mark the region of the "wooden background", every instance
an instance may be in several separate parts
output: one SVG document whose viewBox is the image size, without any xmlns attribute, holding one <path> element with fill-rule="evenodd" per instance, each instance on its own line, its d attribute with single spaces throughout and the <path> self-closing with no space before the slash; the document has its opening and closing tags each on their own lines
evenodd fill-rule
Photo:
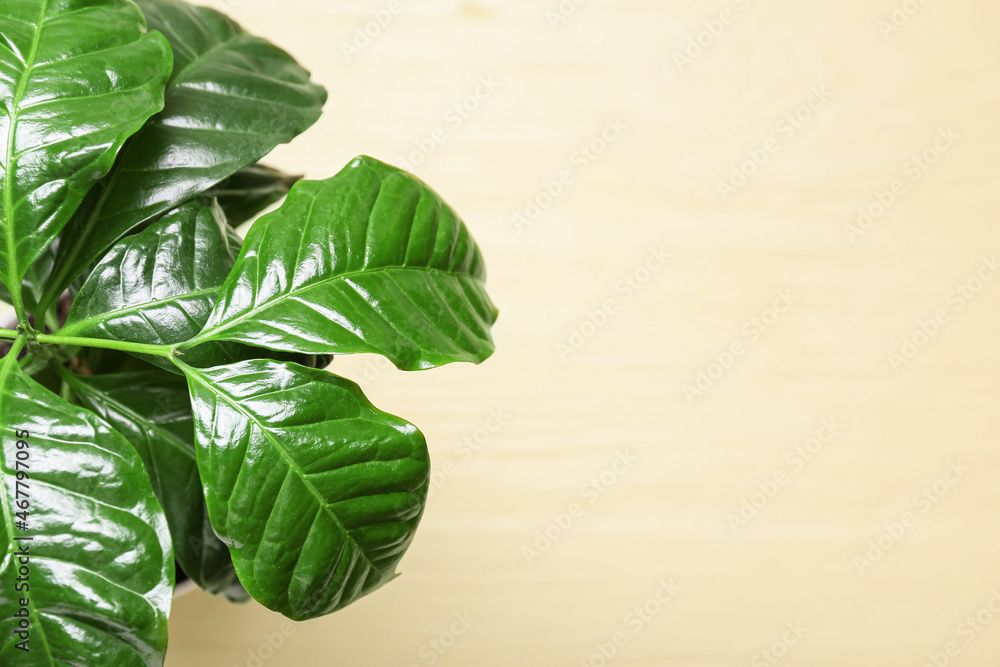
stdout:
<svg viewBox="0 0 1000 667">
<path fill-rule="evenodd" d="M 311 131 L 272 156 L 272 164 L 323 179 L 361 152 L 412 168 L 461 212 L 487 256 L 490 290 L 500 308 L 496 355 L 484 364 L 405 375 L 368 358 L 337 358 L 332 369 L 360 381 L 378 406 L 417 423 L 429 437 L 436 486 L 417 537 L 393 584 L 332 617 L 295 626 L 256 605 L 235 607 L 193 592 L 174 604 L 168 667 L 656 666 L 791 665 L 995 665 L 1000 643 L 1000 486 L 997 405 L 1000 393 L 999 169 L 1000 4 L 988 1 L 846 0 L 834 3 L 779 0 L 337 0 L 225 0 L 234 18 L 294 53 L 331 92 L 325 115 Z M 346 50 L 374 13 L 392 16 L 367 44 Z"/>
</svg>

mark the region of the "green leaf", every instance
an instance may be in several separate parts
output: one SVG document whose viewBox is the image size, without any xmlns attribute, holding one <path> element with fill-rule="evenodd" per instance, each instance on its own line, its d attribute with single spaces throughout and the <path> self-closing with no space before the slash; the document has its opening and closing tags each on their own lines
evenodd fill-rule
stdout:
<svg viewBox="0 0 1000 667">
<path fill-rule="evenodd" d="M 57 237 L 52 243 L 44 249 L 36 260 L 27 268 L 22 285 L 22 295 L 26 309 L 30 312 L 37 314 L 36 310 L 48 279 L 53 268 L 59 241 Z M 43 323 L 39 322 L 37 328 L 41 329 Z"/>
<path fill-rule="evenodd" d="M 248 592 L 262 604 L 297 621 L 312 618 L 340 609 L 389 581 L 412 538 L 424 506 L 428 485 L 429 463 L 424 437 L 409 423 L 376 410 L 353 383 L 323 371 L 271 360 L 252 360 L 229 366 L 201 370 L 182 365 L 189 381 L 194 411 L 198 466 L 204 483 L 209 514 L 217 534 L 229 545 L 238 576 Z"/>
<path fill-rule="evenodd" d="M 36 261 L 26 271 L 21 290 L 21 297 L 27 312 L 35 312 L 37 305 L 37 297 L 44 285 L 44 281 L 52 265 L 52 246 L 48 246 Z M 0 279 L 0 300 L 11 303 L 13 297 L 4 283 Z"/>
<path fill-rule="evenodd" d="M 171 345 L 190 339 L 202 329 L 215 302 L 220 288 L 234 263 L 241 241 L 236 232 L 225 223 L 222 211 L 211 199 L 199 198 L 172 211 L 142 232 L 125 238 L 114 246 L 91 273 L 74 302 L 60 335 L 75 336 L 158 345 Z M 185 352 L 185 362 L 198 367 L 226 364 L 257 357 L 283 357 L 307 365 L 326 366 L 330 358 L 316 355 L 286 354 L 234 343 L 210 342 Z M 141 359 L 175 373 L 179 372 L 176 366 L 159 356 L 138 355 Z M 105 351 L 100 354 L 110 357 L 112 370 L 119 356 Z"/>
<path fill-rule="evenodd" d="M 190 339 L 203 327 L 216 300 L 220 288 L 233 265 L 241 240 L 225 222 L 221 209 L 211 200 L 199 199 L 176 209 L 140 233 L 126 238 L 112 248 L 92 272 L 77 296 L 60 334 L 150 344 L 169 345 Z M 191 351 L 186 362 L 196 365 L 228 363 L 243 358 L 235 350 L 236 346 L 213 343 Z M 151 356 L 143 359 L 176 370 L 170 362 Z"/>
<path fill-rule="evenodd" d="M 145 34 L 145 21 L 136 6 L 123 0 L 91 0 L 84 2 L 41 0 L 7 0 L 0 17 L 0 139 L 0 168 L 3 172 L 0 220 L 4 242 L 0 243 L 0 271 L 7 286 L 16 288 L 12 298 L 18 302 L 21 280 L 30 265 L 58 235 L 94 183 L 109 171 L 124 141 L 163 106 L 163 87 L 171 67 L 171 50 L 161 34 Z"/>
<path fill-rule="evenodd" d="M 185 380 L 179 376 L 156 369 L 96 376 L 79 376 L 59 367 L 59 374 L 72 388 L 82 404 L 106 420 L 131 443 L 141 458 L 152 482 L 153 489 L 165 512 L 173 542 L 175 558 L 185 573 L 203 589 L 213 594 L 223 593 L 237 581 L 228 549 L 216 536 L 209 521 L 195 458 L 194 433 L 189 394 Z"/>
<path fill-rule="evenodd" d="M 81 348 L 76 356 L 77 368 L 82 373 L 89 375 L 99 375 L 123 372 L 142 371 L 149 371 L 152 367 L 149 363 L 138 357 L 122 351 L 99 348 Z"/>
<path fill-rule="evenodd" d="M 262 164 L 257 164 L 242 170 L 205 193 L 208 196 L 216 197 L 225 214 L 228 224 L 236 227 L 253 218 L 269 206 L 281 200 L 301 177 L 287 174 Z"/>
<path fill-rule="evenodd" d="M 58 237 L 41 252 L 39 256 L 26 270 L 22 284 L 21 296 L 25 307 L 28 312 L 35 314 L 47 283 L 52 271 L 59 242 Z M 10 304 L 11 296 L 6 286 L 0 280 L 0 299 Z M 73 284 L 70 288 L 71 292 L 76 291 Z M 41 331 L 41 322 L 37 328 Z M 74 282 L 76 289 L 80 286 Z"/>
<path fill-rule="evenodd" d="M 5 553 L 0 568 L 0 664 L 54 667 L 61 665 L 114 665 L 122 667 L 160 667 L 167 644 L 167 624 L 174 581 L 174 567 L 167 524 L 138 456 L 126 440 L 92 412 L 71 405 L 27 377 L 16 364 L 20 340 L 0 368 L 0 431 L 2 438 L 0 547 Z M 27 615 L 30 653 L 17 649 L 20 614 Z M 27 511 L 26 527 L 19 525 L 21 512 Z M 28 500 L 26 511 L 15 503 Z M 17 589 L 19 581 L 29 587 Z"/>
<path fill-rule="evenodd" d="M 423 369 L 457 361 L 482 362 L 494 351 L 490 330 L 497 312 L 485 290 L 483 257 L 464 224 L 438 196 L 415 177 L 370 158 L 359 157 L 331 180 L 298 182 L 280 208 L 255 222 L 204 330 L 196 338 L 179 346 L 185 348 L 209 341 L 236 341 L 275 349 L 320 354 L 372 352 L 386 356 L 403 370 Z"/>
<path fill-rule="evenodd" d="M 76 216 L 66 230 L 67 241 L 59 261 L 59 283 L 64 282 L 100 258 L 114 242 L 140 225 L 190 199 L 263 157 L 278 144 L 287 142 L 316 122 L 327 96 L 323 88 L 309 81 L 309 74 L 290 55 L 265 40 L 249 35 L 231 19 L 212 9 L 169 0 L 139 0 L 151 28 L 165 34 L 174 52 L 174 69 L 167 86 L 164 111 L 153 117 L 127 145 L 110 175 L 105 180 L 87 210 Z"/>
</svg>

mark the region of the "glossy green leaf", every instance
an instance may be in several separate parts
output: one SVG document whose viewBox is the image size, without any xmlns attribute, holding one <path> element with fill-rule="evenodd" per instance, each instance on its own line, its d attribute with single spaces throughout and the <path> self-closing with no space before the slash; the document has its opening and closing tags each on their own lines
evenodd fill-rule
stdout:
<svg viewBox="0 0 1000 667">
<path fill-rule="evenodd" d="M 267 360 L 255 360 L 204 370 L 185 367 L 193 400 L 198 466 L 204 483 L 209 513 L 216 532 L 231 548 L 234 565 L 244 588 L 262 604 L 299 621 L 338 610 L 389 581 L 411 540 L 424 506 L 428 485 L 429 464 L 425 441 L 413 425 L 374 409 L 355 384 L 321 370 Z"/>
<path fill-rule="evenodd" d="M 164 33 L 174 51 L 174 69 L 167 86 L 164 110 L 152 118 L 126 146 L 111 173 L 95 192 L 92 204 L 67 226 L 67 242 L 60 257 L 59 280 L 61 284 L 93 263 L 117 240 L 142 223 L 181 204 L 260 159 L 279 144 L 287 142 L 316 122 L 327 96 L 323 88 L 309 81 L 309 73 L 285 52 L 265 40 L 250 35 L 228 17 L 212 9 L 170 0 L 139 0 L 151 29 Z"/>
<path fill-rule="evenodd" d="M 236 341 L 282 350 L 324 354 L 372 352 L 384 355 L 404 370 L 424 369 L 456 361 L 482 362 L 494 351 L 490 330 L 497 312 L 485 290 L 485 271 L 481 253 L 461 220 L 434 192 L 410 174 L 361 156 L 330 180 L 298 182 L 279 209 L 261 218 L 251 227 L 236 264 L 202 333 L 178 347 L 184 348 L 208 341 Z"/>
<path fill-rule="evenodd" d="M 269 206 L 281 200 L 295 183 L 300 180 L 302 176 L 290 175 L 262 164 L 256 164 L 241 171 L 209 190 L 205 195 L 216 197 L 226 216 L 227 223 L 235 227 L 253 218 Z"/>
<path fill-rule="evenodd" d="M 28 378 L 9 354 L 0 364 L 0 430 L 2 437 L 0 548 L 5 552 L 0 568 L 0 664 L 13 666 L 112 665 L 119 667 L 160 667 L 167 644 L 167 622 L 173 589 L 174 567 L 166 521 L 138 455 L 124 438 L 93 413 L 66 402 Z M 18 615 L 27 616 L 28 653 L 17 647 L 26 636 L 16 634 L 22 620 Z"/>
<path fill-rule="evenodd" d="M 53 243 L 45 248 L 39 256 L 26 270 L 22 284 L 22 295 L 27 311 L 34 313 L 43 294 L 46 283 L 51 274 L 59 241 L 57 237 Z"/>
<path fill-rule="evenodd" d="M 150 371 L 153 367 L 149 363 L 138 357 L 122 351 L 98 348 L 82 348 L 77 355 L 78 370 L 87 375 L 93 374 L 98 375 L 137 371 Z"/>
<path fill-rule="evenodd" d="M 202 329 L 215 302 L 220 288 L 234 263 L 241 241 L 235 231 L 226 225 L 221 209 L 211 200 L 200 198 L 174 210 L 142 232 L 121 240 L 94 269 L 80 291 L 61 331 L 61 335 L 159 345 L 170 345 L 190 339 Z M 185 352 L 185 362 L 198 367 L 218 365 L 260 357 L 278 357 L 312 366 L 325 366 L 330 362 L 328 357 L 275 352 L 236 343 L 210 342 Z M 146 361 L 177 374 L 177 367 L 160 356 L 138 355 Z"/>
<path fill-rule="evenodd" d="M 77 296 L 60 334 L 150 344 L 169 345 L 190 339 L 203 327 L 215 302 L 220 288 L 234 263 L 241 240 L 225 222 L 221 209 L 211 200 L 200 199 L 177 208 L 139 234 L 125 238 L 112 249 L 93 270 Z M 229 363 L 243 358 L 235 353 L 236 346 L 213 343 L 190 351 L 187 362 L 197 365 Z M 148 361 L 174 369 L 173 364 L 151 356 Z"/>
<path fill-rule="evenodd" d="M 0 133 L 0 168 L 3 172 L 0 222 L 3 238 L 0 244 L 0 271 L 8 288 L 17 288 L 13 297 L 17 300 L 22 278 L 30 265 L 58 235 L 94 183 L 109 171 L 124 141 L 163 107 L 163 87 L 171 68 L 171 52 L 163 36 L 145 32 L 144 18 L 135 5 L 124 0 L 91 0 L 82 3 L 65 0 L 5 0 L 0 18 Z"/>
<path fill-rule="evenodd" d="M 51 270 L 53 254 L 50 245 L 28 269 L 22 282 L 21 295 L 24 304 L 27 311 L 34 312 L 37 306 L 37 299 L 44 287 L 44 281 Z M 0 280 L 0 300 L 11 304 L 12 298 L 10 292 L 4 283 Z"/>
<path fill-rule="evenodd" d="M 21 296 L 26 310 L 31 313 L 35 313 L 53 268 L 59 241 L 58 237 L 53 243 L 45 248 L 34 262 L 26 269 L 22 285 Z M 10 304 L 11 296 L 5 284 L 0 281 L 0 299 Z"/>
<path fill-rule="evenodd" d="M 160 370 L 151 368 L 147 371 L 118 373 L 99 376 L 80 376 L 60 368 L 60 376 L 68 382 L 81 402 L 108 422 L 132 444 L 141 458 L 152 482 L 153 489 L 165 512 L 173 541 L 175 558 L 185 573 L 203 589 L 214 594 L 223 593 L 237 581 L 228 549 L 216 536 L 209 521 L 195 458 L 193 421 L 187 385 L 182 377 Z"/>
</svg>

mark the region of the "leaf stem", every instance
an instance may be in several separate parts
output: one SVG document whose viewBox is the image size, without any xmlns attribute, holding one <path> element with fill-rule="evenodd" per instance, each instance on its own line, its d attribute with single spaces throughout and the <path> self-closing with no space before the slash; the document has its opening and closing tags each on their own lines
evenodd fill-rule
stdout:
<svg viewBox="0 0 1000 667">
<path fill-rule="evenodd" d="M 18 335 L 13 343 L 11 349 L 5 357 L 0 368 L 0 388 L 4 385 L 5 380 L 11 369 L 12 365 L 16 365 L 18 357 L 27 340 L 25 336 Z"/>
<path fill-rule="evenodd" d="M 49 289 L 44 290 L 41 298 L 38 302 L 38 312 L 47 313 L 53 307 L 54 303 L 53 299 L 49 295 Z M 51 286 L 51 281 L 47 286 Z"/>
<path fill-rule="evenodd" d="M 53 333 L 57 333 L 60 328 L 57 315 L 55 311 L 51 309 L 45 311 L 44 323 Z"/>
<path fill-rule="evenodd" d="M 56 335 L 38 334 L 34 337 L 37 342 L 68 346 L 90 347 L 108 349 L 166 357 L 172 357 L 179 353 L 172 347 L 167 345 L 143 344 L 123 341 Z"/>
<path fill-rule="evenodd" d="M 40 333 L 30 337 L 36 342 L 48 344 L 109 349 L 166 357 L 180 356 L 180 352 L 170 345 L 143 344 L 125 341 L 99 339 L 95 338 L 44 334 Z M 20 333 L 16 330 L 0 329 L 0 339 L 8 339 L 13 340 L 19 337 Z"/>
<path fill-rule="evenodd" d="M 20 287 L 18 284 L 17 288 L 10 288 L 9 291 L 11 298 L 11 305 L 13 306 L 18 322 L 25 323 L 29 322 L 26 310 L 24 304 Z"/>
</svg>

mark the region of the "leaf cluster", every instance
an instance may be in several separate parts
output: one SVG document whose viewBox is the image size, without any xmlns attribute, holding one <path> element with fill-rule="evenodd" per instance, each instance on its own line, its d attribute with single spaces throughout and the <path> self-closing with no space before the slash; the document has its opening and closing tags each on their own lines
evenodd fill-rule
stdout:
<svg viewBox="0 0 1000 667">
<path fill-rule="evenodd" d="M 413 176 L 368 157 L 357 157 L 332 178 L 310 182 L 259 164 L 262 157 L 310 127 L 319 116 L 327 94 L 289 54 L 214 10 L 170 0 L 0 0 L 0 297 L 12 304 L 17 321 L 0 332 L 8 351 L 0 362 L 0 664 L 162 665 L 176 565 L 203 590 L 239 601 L 249 598 L 298 621 L 340 609 L 391 580 L 423 513 L 430 473 L 426 442 L 414 425 L 374 408 L 355 383 L 325 370 L 334 354 L 376 353 L 405 370 L 426 369 L 457 361 L 480 363 L 493 352 L 490 328 L 498 314 L 485 290 L 484 259 L 463 222 L 438 195 Z M 253 222 L 244 240 L 234 229 L 284 198 L 280 207 Z"/>
</svg>

